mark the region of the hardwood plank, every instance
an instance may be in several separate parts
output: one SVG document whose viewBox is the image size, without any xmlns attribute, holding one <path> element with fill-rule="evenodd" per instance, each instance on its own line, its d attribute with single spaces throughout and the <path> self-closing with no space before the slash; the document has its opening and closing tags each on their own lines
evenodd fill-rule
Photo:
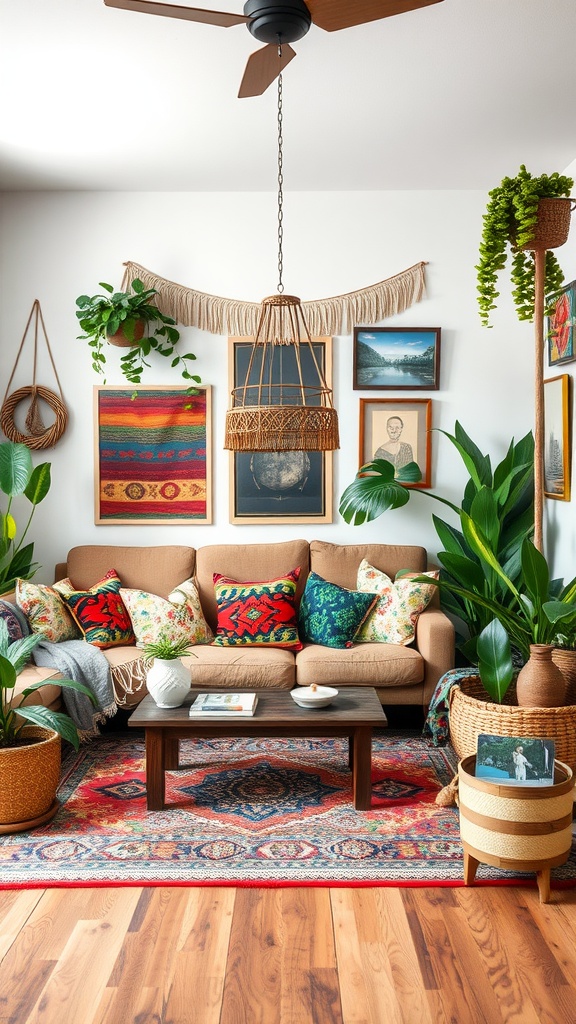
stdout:
<svg viewBox="0 0 576 1024">
<path fill-rule="evenodd" d="M 280 988 L 280 1021 L 296 1024 L 309 1020 L 317 1024 L 341 1024 L 342 1016 L 332 922 L 330 894 L 326 888 L 305 888 L 301 889 L 289 888 L 280 891 L 280 908 L 282 924 L 282 940 L 280 958 L 281 983 Z"/>
<path fill-rule="evenodd" d="M 237 890 L 231 934 L 221 1015 L 223 1021 L 240 1022 L 249 1021 L 253 1024 L 280 1024 L 280 964 L 281 922 L 279 904 L 280 889 L 266 889 L 262 890 L 247 888 Z"/>
<path fill-rule="evenodd" d="M 26 924 L 30 916 L 42 898 L 42 890 L 8 890 L 0 892 L 0 963 Z"/>
</svg>

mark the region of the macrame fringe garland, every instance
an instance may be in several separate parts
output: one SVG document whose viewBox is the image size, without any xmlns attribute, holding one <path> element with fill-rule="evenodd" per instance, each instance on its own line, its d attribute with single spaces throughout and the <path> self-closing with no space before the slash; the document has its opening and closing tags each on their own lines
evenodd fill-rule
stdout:
<svg viewBox="0 0 576 1024">
<path fill-rule="evenodd" d="M 302 308 L 310 334 L 315 337 L 339 335 L 351 333 L 354 326 L 361 324 L 372 325 L 402 312 L 422 299 L 425 294 L 425 262 L 421 262 L 399 274 L 360 290 L 324 299 L 302 302 Z M 139 278 L 146 288 L 154 288 L 158 293 L 157 305 L 165 314 L 173 317 L 179 324 L 195 327 L 216 335 L 251 337 L 256 334 L 261 307 L 260 303 L 248 302 L 207 294 L 160 277 L 135 262 L 125 262 L 122 290 L 126 290 L 135 278 Z"/>
</svg>

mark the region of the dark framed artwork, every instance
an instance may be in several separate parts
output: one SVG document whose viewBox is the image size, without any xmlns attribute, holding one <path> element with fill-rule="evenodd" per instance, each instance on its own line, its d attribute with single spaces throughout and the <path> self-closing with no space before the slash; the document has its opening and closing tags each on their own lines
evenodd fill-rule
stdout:
<svg viewBox="0 0 576 1024">
<path fill-rule="evenodd" d="M 230 523 L 242 525 L 252 524 L 313 523 L 331 523 L 333 518 L 332 495 L 332 452 L 230 452 Z M 253 340 L 248 338 L 229 338 L 229 391 L 245 382 Z M 313 338 L 314 354 L 328 387 L 331 388 L 332 368 L 332 338 Z M 301 347 L 301 358 L 304 383 L 317 383 L 317 376 L 307 344 Z M 282 346 L 282 372 L 286 381 L 298 379 L 290 365 L 295 359 L 294 346 Z"/>
<path fill-rule="evenodd" d="M 355 327 L 353 347 L 353 390 L 438 390 L 440 375 L 440 350 L 441 328 L 383 328 Z"/>
<path fill-rule="evenodd" d="M 211 386 L 197 386 L 195 395 L 186 395 L 186 387 L 147 387 L 138 385 L 136 394 L 134 387 L 95 386 L 94 391 L 95 462 L 95 524 L 100 525 L 143 525 L 210 524 L 212 515 L 211 454 Z"/>
<path fill-rule="evenodd" d="M 571 471 L 571 441 L 570 432 L 571 378 L 567 373 L 544 381 L 544 493 L 547 497 L 566 501 L 570 501 Z"/>
<path fill-rule="evenodd" d="M 575 344 L 576 314 L 576 281 L 573 281 L 563 287 L 559 293 L 552 312 L 547 318 L 546 327 L 548 343 L 548 357 L 549 365 L 553 366 L 570 362 L 576 359 Z"/>
<path fill-rule="evenodd" d="M 417 462 L 422 475 L 421 482 L 405 485 L 423 489 L 431 487 L 431 447 L 432 401 L 428 399 L 360 399 L 360 423 L 359 427 L 360 449 L 359 453 L 360 465 L 364 465 L 377 457 L 393 463 L 397 469 L 410 462 Z"/>
</svg>

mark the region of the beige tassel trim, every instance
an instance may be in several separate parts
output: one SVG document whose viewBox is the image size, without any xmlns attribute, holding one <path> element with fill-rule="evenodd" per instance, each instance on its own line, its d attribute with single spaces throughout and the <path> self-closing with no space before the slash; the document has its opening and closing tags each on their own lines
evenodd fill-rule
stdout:
<svg viewBox="0 0 576 1024">
<path fill-rule="evenodd" d="M 458 805 L 458 790 L 459 776 L 455 775 L 453 779 L 448 786 L 444 787 L 437 795 L 435 799 L 435 803 L 440 806 L 451 806 Z"/>
<path fill-rule="evenodd" d="M 349 334 L 355 325 L 375 324 L 405 310 L 421 300 L 425 294 L 424 261 L 398 274 L 364 289 L 325 299 L 302 302 L 302 308 L 310 334 L 315 337 Z M 256 335 L 261 304 L 225 298 L 197 291 L 158 276 L 136 263 L 129 261 L 124 264 L 125 268 L 121 289 L 126 290 L 135 278 L 139 278 L 146 288 L 155 288 L 158 293 L 158 306 L 165 314 L 173 317 L 179 324 L 196 327 L 213 334 L 251 337 Z"/>
</svg>

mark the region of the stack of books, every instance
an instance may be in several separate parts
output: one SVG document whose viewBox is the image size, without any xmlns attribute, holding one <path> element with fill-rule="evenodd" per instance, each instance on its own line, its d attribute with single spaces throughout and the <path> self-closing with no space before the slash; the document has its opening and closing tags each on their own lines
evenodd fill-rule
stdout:
<svg viewBox="0 0 576 1024">
<path fill-rule="evenodd" d="M 189 713 L 191 717 L 253 717 L 258 700 L 256 693 L 200 693 L 192 703 Z"/>
</svg>

